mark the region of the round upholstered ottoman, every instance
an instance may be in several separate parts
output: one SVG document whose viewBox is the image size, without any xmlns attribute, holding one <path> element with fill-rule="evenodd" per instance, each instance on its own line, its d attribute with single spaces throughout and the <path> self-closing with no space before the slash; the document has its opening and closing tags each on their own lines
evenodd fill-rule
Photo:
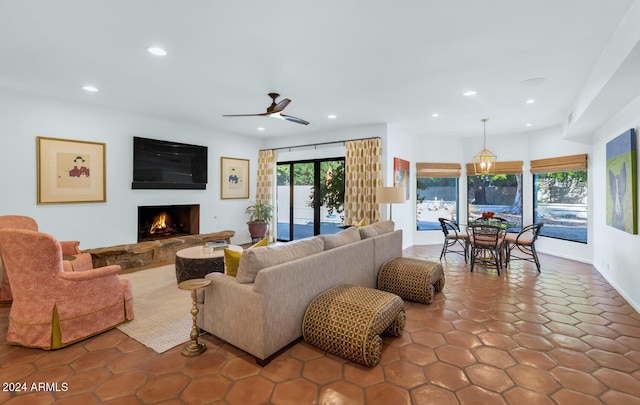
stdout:
<svg viewBox="0 0 640 405">
<path fill-rule="evenodd" d="M 326 291 L 314 298 L 308 307 L 304 316 L 302 329 L 304 340 L 321 349 L 347 359 L 369 366 L 373 366 L 377 364 L 380 358 L 382 347 L 382 340 L 380 336 L 383 332 L 397 336 L 401 335 L 405 325 L 406 319 L 404 309 L 404 303 L 401 298 L 394 294 L 369 288 L 352 285 L 340 285 Z"/>
<path fill-rule="evenodd" d="M 445 278 L 443 269 L 441 263 L 414 258 L 397 257 L 388 261 L 382 266 L 378 276 L 378 289 L 398 295 L 404 299 L 425 304 L 429 304 L 433 301 L 434 293 L 443 289 L 445 284 Z"/>
</svg>

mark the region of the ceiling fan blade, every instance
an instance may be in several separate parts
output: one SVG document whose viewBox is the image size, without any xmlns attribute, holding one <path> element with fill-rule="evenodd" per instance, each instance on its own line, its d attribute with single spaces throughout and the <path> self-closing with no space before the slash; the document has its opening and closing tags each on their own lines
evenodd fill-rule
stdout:
<svg viewBox="0 0 640 405">
<path fill-rule="evenodd" d="M 286 98 L 285 98 L 272 107 L 269 107 L 267 110 L 268 113 L 277 113 L 283 111 L 288 105 L 291 101 L 290 99 Z"/>
<path fill-rule="evenodd" d="M 282 114 L 279 115 L 285 120 L 300 124 L 307 125 L 309 124 L 309 122 L 299 118 Z"/>
<path fill-rule="evenodd" d="M 231 114 L 221 115 L 224 117 L 240 117 L 257 116 L 265 116 L 269 114 L 264 113 L 260 113 L 258 114 Z"/>
</svg>

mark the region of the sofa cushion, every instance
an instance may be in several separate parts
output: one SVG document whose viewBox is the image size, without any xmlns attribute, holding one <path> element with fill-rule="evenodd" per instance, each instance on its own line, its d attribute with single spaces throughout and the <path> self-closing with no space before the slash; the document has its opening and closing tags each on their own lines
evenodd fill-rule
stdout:
<svg viewBox="0 0 640 405">
<path fill-rule="evenodd" d="M 312 237 L 280 245 L 264 247 L 259 249 L 249 249 L 242 254 L 236 278 L 237 282 L 242 283 L 253 283 L 258 272 L 263 269 L 317 253 L 324 251 L 324 244 L 323 240 L 317 237 Z"/>
<path fill-rule="evenodd" d="M 237 251 L 229 249 L 224 249 L 224 274 L 231 276 L 236 277 L 239 266 L 240 259 L 244 251 Z M 248 249 L 252 249 L 260 247 L 264 247 L 269 245 L 269 236 L 264 238 L 248 248 Z"/>
<path fill-rule="evenodd" d="M 394 222 L 390 220 L 387 221 L 379 222 L 359 228 L 361 239 L 365 239 L 392 232 L 394 231 Z"/>
<path fill-rule="evenodd" d="M 361 240 L 360 234 L 358 228 L 352 227 L 339 232 L 335 234 L 323 235 L 317 236 L 324 241 L 324 251 L 331 249 L 355 242 Z"/>
</svg>

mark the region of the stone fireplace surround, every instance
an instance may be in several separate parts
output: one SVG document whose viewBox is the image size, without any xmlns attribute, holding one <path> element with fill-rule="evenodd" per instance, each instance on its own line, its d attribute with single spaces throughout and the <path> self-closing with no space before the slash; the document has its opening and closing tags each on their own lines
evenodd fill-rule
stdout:
<svg viewBox="0 0 640 405">
<path fill-rule="evenodd" d="M 224 240 L 229 244 L 231 238 L 235 235 L 235 231 L 228 230 L 218 232 L 205 234 L 191 235 L 143 242 L 132 244 L 126 244 L 109 247 L 82 250 L 84 252 L 91 253 L 94 267 L 100 267 L 115 264 L 120 265 L 123 273 L 134 271 L 141 268 L 158 266 L 175 263 L 175 253 L 179 250 L 190 247 L 202 245 L 207 242 L 218 240 Z"/>
<path fill-rule="evenodd" d="M 185 248 L 202 245 L 207 242 L 221 240 L 229 242 L 236 232 L 229 230 L 206 234 L 199 234 L 200 205 L 165 205 L 163 206 L 138 206 L 138 225 L 137 233 L 138 243 L 83 250 L 83 251 L 91 254 L 94 268 L 113 264 L 120 265 L 123 272 L 129 272 L 138 269 L 175 263 L 175 255 L 177 251 Z M 142 231 L 149 227 L 149 223 L 160 214 L 166 214 L 167 229 L 171 228 L 171 232 L 160 232 L 156 235 L 149 235 Z"/>
</svg>

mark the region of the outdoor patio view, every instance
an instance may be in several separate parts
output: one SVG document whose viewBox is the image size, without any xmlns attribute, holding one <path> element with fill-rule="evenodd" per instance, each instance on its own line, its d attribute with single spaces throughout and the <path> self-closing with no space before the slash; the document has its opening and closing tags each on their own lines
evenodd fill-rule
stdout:
<svg viewBox="0 0 640 405">
<path fill-rule="evenodd" d="M 573 241 L 587 243 L 587 170 L 534 174 L 534 222 L 544 222 L 540 235 L 544 236 Z"/>
<path fill-rule="evenodd" d="M 458 178 L 430 178 L 419 177 L 417 180 L 417 191 L 416 218 L 417 230 L 441 230 L 438 218 L 444 218 L 453 220 L 458 222 L 457 198 L 458 194 Z"/>
<path fill-rule="evenodd" d="M 319 234 L 333 234 L 342 230 L 343 223 L 344 197 L 344 160 L 335 159 L 300 162 L 294 162 L 278 163 L 277 168 L 277 239 L 284 241 L 296 240 Z"/>
</svg>

